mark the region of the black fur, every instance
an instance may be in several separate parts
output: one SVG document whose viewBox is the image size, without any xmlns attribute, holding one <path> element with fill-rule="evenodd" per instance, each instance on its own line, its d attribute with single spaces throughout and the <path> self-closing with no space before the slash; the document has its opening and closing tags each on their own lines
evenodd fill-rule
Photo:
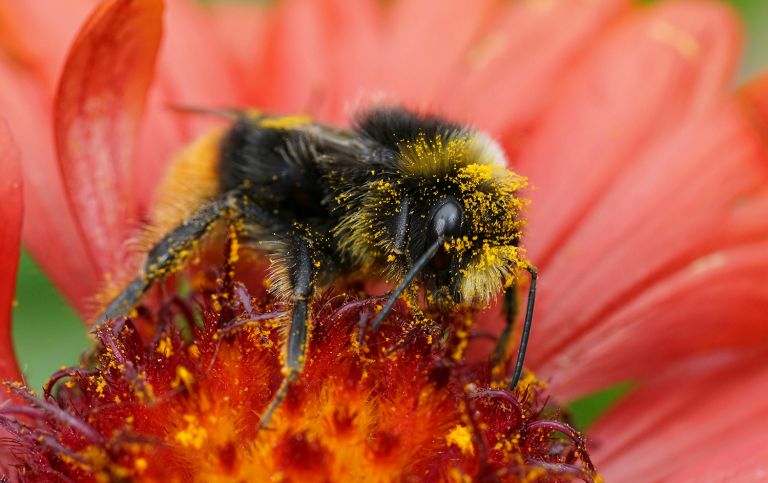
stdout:
<svg viewBox="0 0 768 483">
<path fill-rule="evenodd" d="M 222 143 L 219 170 L 220 181 L 223 192 L 238 189 L 249 194 L 262 206 L 272 211 L 277 210 L 277 215 L 288 224 L 295 220 L 301 221 L 313 218 L 327 218 L 330 214 L 323 201 L 328 195 L 321 182 L 323 175 L 317 162 L 316 153 L 311 150 L 311 142 L 306 133 L 270 128 L 260 128 L 248 119 L 241 119 L 232 128 Z"/>
<path fill-rule="evenodd" d="M 421 135 L 429 139 L 434 139 L 439 136 L 446 137 L 451 134 L 462 129 L 460 125 L 448 122 L 438 116 L 416 114 L 400 108 L 375 108 L 364 112 L 355 118 L 354 129 L 359 133 L 393 152 L 397 152 L 399 144 L 403 142 L 415 142 Z"/>
</svg>

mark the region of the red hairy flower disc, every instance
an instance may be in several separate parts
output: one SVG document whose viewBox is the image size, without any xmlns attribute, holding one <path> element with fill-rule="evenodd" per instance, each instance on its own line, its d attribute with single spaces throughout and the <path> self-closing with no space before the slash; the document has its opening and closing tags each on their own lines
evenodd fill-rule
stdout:
<svg viewBox="0 0 768 483">
<path fill-rule="evenodd" d="M 41 400 L 19 384 L 8 384 L 8 390 L 26 400 L 30 406 L 6 405 L 0 410 L 0 425 L 14 437 L 10 447 L 18 460 L 12 468 L 21 481 L 140 481 L 144 482 L 273 481 L 542 481 L 599 480 L 580 435 L 547 410 L 532 375 L 516 394 L 505 389 L 508 381 L 492 380 L 489 364 L 463 363 L 457 352 L 463 346 L 467 320 L 444 320 L 444 332 L 416 322 L 404 307 L 397 308 L 376 334 L 365 328 L 385 297 L 359 298 L 344 294 L 323 297 L 313 308 L 314 324 L 308 357 L 303 371 L 265 429 L 259 429 L 260 420 L 282 381 L 279 327 L 286 308 L 259 286 L 250 293 L 227 262 L 214 283 L 186 298 L 171 296 L 160 301 L 156 310 L 140 307 L 135 317 L 114 319 L 94 329 L 99 344 L 89 364 L 61 370 L 50 379 Z"/>
</svg>

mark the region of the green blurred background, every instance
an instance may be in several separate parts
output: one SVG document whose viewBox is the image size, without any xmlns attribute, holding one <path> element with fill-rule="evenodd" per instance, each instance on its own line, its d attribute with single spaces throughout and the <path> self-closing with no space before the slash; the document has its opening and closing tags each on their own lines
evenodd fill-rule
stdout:
<svg viewBox="0 0 768 483">
<path fill-rule="evenodd" d="M 21 259 L 17 281 L 16 306 L 14 310 L 14 339 L 20 364 L 30 388 L 38 389 L 44 384 L 48 376 L 64 365 L 76 365 L 80 354 L 89 345 L 86 331 L 74 312 L 63 300 L 25 252 Z M 736 83 L 742 82 L 768 64 L 768 0 L 730 0 L 741 16 L 747 30 L 747 48 Z M 613 403 L 632 388 L 630 383 L 624 383 L 577 401 L 572 402 L 570 406 L 577 425 L 582 429 L 590 424 Z M 644 0 L 643 3 L 651 3 L 657 0 Z"/>
</svg>

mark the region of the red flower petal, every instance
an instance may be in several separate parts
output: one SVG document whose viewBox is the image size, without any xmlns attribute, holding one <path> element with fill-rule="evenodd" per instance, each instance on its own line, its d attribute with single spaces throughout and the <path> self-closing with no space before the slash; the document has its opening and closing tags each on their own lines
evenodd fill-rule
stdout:
<svg viewBox="0 0 768 483">
<path fill-rule="evenodd" d="M 745 442 L 768 433 L 768 370 L 765 365 L 765 356 L 728 351 L 716 357 L 694 359 L 673 368 L 623 401 L 590 431 L 594 459 L 606 481 L 636 483 L 666 481 L 680 482 L 683 475 L 688 475 L 686 481 L 708 482 L 723 481 L 722 476 L 726 469 L 744 471 L 752 459 L 752 468 L 761 467 L 754 464 L 755 453 L 762 451 L 759 446 L 734 454 Z M 720 473 L 720 477 L 702 471 L 702 465 Z M 763 481 L 753 473 L 753 479 L 744 481 Z M 699 474 L 701 478 L 691 480 L 692 474 Z M 602 439 L 611 443 L 601 445 Z M 732 458 L 723 458 L 730 453 Z"/>
<path fill-rule="evenodd" d="M 265 48 L 272 18 L 264 5 L 254 2 L 239 2 L 235 3 L 217 2 L 210 5 L 210 9 L 207 13 L 212 19 L 214 28 L 221 43 L 218 55 L 226 61 L 234 75 L 238 98 L 242 104 L 238 107 L 255 106 L 261 87 L 265 82 L 265 71 L 264 64 Z"/>
<path fill-rule="evenodd" d="M 751 81 L 740 90 L 737 97 L 745 109 L 745 113 L 754 121 L 756 122 L 761 132 L 766 133 L 768 130 L 768 73 L 764 73 Z"/>
<path fill-rule="evenodd" d="M 755 211 L 747 197 L 751 191 L 765 187 L 768 163 L 759 140 L 731 106 L 683 126 L 662 148 L 640 158 L 639 163 L 621 175 L 568 242 L 568 249 L 555 258 L 546 273 L 553 273 L 542 290 L 543 310 L 539 313 L 535 360 L 544 362 L 540 369 L 556 375 L 565 392 L 584 391 L 628 377 L 645 375 L 692 350 L 708 346 L 701 341 L 709 336 L 700 330 L 702 301 L 711 311 L 712 320 L 739 320 L 746 324 L 760 304 L 767 308 L 765 297 L 752 298 L 742 293 L 751 303 L 735 304 L 724 295 L 706 299 L 712 273 L 698 269 L 707 264 L 696 259 L 723 261 L 728 245 L 743 243 L 758 234 L 768 235 L 768 226 L 742 226 L 742 219 L 755 220 L 741 215 L 746 205 Z M 724 269 L 716 284 L 742 286 L 741 273 Z M 755 290 L 763 286 L 761 275 L 747 270 Z M 743 262 L 745 266 L 762 263 L 759 251 Z M 690 331 L 689 343 L 680 346 L 676 333 Z M 628 344 L 610 358 L 606 351 L 619 349 L 619 344 Z M 632 212 L 635 216 L 621 218 L 616 212 Z M 702 292 L 688 291 L 692 285 L 701 285 Z M 609 329 L 616 337 L 605 337 Z"/>
<path fill-rule="evenodd" d="M 676 483 L 752 483 L 764 479 L 768 473 L 768 436 L 765 432 L 757 433 L 741 442 L 722 449 L 718 454 L 709 457 L 695 465 L 677 473 L 670 480 Z"/>
<path fill-rule="evenodd" d="M 325 82 L 319 104 L 322 111 L 323 118 L 342 125 L 346 124 L 351 104 L 360 101 L 361 96 L 374 94 L 379 89 L 387 68 L 381 57 L 383 48 L 382 39 L 384 28 L 384 18 L 381 3 L 368 0 L 363 1 L 337 0 L 312 0 L 319 5 L 316 8 L 323 12 L 325 24 L 323 42 L 327 51 L 330 64 L 329 74 L 331 77 Z"/>
<path fill-rule="evenodd" d="M 529 149 L 523 152 L 519 168 L 539 190 L 533 192 L 533 215 L 526 246 L 541 275 L 537 322 L 531 339 L 531 366 L 568 368 L 575 353 L 585 351 L 584 336 L 660 278 L 675 272 L 719 245 L 713 228 L 727 223 L 733 201 L 766 181 L 764 165 L 753 133 L 730 108 L 721 106 L 736 56 L 737 30 L 730 12 L 715 4 L 679 2 L 661 4 L 604 39 L 597 53 L 587 59 L 562 100 L 554 108 Z"/>
<path fill-rule="evenodd" d="M 324 47 L 328 26 L 327 17 L 320 3 L 309 0 L 295 0 L 278 4 L 275 21 L 275 32 L 267 46 L 265 66 L 270 82 L 265 84 L 258 105 L 266 110 L 284 113 L 309 112 L 313 115 L 318 116 L 318 100 L 322 102 L 325 89 L 330 78 L 330 54 Z"/>
<path fill-rule="evenodd" d="M 604 322 L 558 355 L 554 362 L 542 368 L 542 372 L 552 375 L 552 389 L 566 399 L 633 377 L 646 377 L 661 371 L 676 361 L 694 354 L 710 355 L 724 349 L 745 350 L 766 344 L 768 340 L 768 326 L 765 322 L 765 309 L 768 301 L 768 242 L 718 252 L 701 259 L 660 283 Z"/>
<path fill-rule="evenodd" d="M 534 359 L 546 373 L 562 372 L 556 377 L 573 391 L 579 385 L 584 392 L 595 388 L 592 384 L 604 384 L 628 377 L 652 374 L 656 363 L 663 365 L 682 354 L 674 335 L 676 328 L 692 330 L 690 350 L 696 347 L 694 340 L 705 336 L 696 328 L 700 321 L 696 305 L 682 302 L 688 298 L 698 301 L 698 293 L 677 293 L 682 287 L 665 280 L 686 280 L 694 262 L 734 243 L 743 243 L 746 235 L 733 219 L 740 211 L 733 208 L 746 204 L 745 197 L 752 191 L 765 186 L 768 162 L 754 133 L 731 107 L 725 107 L 706 118 L 693 119 L 666 141 L 665 146 L 638 158 L 638 164 L 626 169 L 568 241 L 568 249 L 557 255 L 545 273 L 552 274 L 542 286 L 543 307 L 539 314 Z M 637 364 L 611 367 L 610 375 L 605 371 L 607 343 L 624 339 L 604 338 L 608 327 L 625 336 L 630 325 L 637 332 L 636 351 L 630 353 L 625 346 L 612 345 L 616 358 L 634 357 Z M 675 321 L 658 327 L 660 339 L 649 338 L 649 329 L 635 323 L 667 307 L 667 299 L 672 294 L 679 295 Z M 729 319 L 747 319 L 754 309 L 753 305 L 732 305 L 722 296 L 708 302 L 713 314 L 729 315 Z M 740 275 L 734 272 L 705 271 L 697 275 L 703 286 L 720 283 L 724 275 L 731 275 L 726 280 L 740 286 Z M 582 371 L 591 366 L 592 379 L 584 381 Z M 658 354 L 659 360 L 647 361 L 648 353 Z M 623 212 L 633 212 L 632 218 L 617 216 Z M 759 286 L 760 276 L 755 273 L 755 286 Z M 768 231 L 768 227 L 762 225 L 763 237 Z M 660 282 L 665 289 L 653 288 Z M 572 369 L 580 374 L 567 375 Z"/>
<path fill-rule="evenodd" d="M 540 119 L 548 105 L 557 98 L 567 76 L 589 45 L 601 42 L 600 37 L 608 26 L 626 12 L 629 3 L 625 0 L 601 0 L 589 2 L 509 2 L 506 9 L 496 12 L 490 22 L 484 26 L 463 55 L 464 61 L 446 77 L 434 101 L 435 105 L 482 127 L 497 135 L 505 135 L 502 140 L 511 154 L 518 149 L 520 140 L 535 121 Z"/>
<path fill-rule="evenodd" d="M 717 4 L 704 4 L 679 1 L 662 3 L 645 14 L 635 16 L 602 40 L 599 47 L 582 65 L 561 101 L 555 106 L 520 159 L 520 169 L 539 190 L 532 193 L 535 216 L 531 218 L 529 254 L 542 270 L 558 250 L 567 247 L 567 238 L 622 171 L 633 164 L 642 154 L 666 143 L 669 136 L 684 118 L 708 112 L 724 99 L 739 51 L 739 29 L 732 12 Z"/>
<path fill-rule="evenodd" d="M 74 307 L 82 314 L 86 314 L 88 301 L 98 288 L 99 279 L 96 267 L 89 263 L 85 244 L 77 230 L 62 184 L 54 149 L 52 122 L 50 116 L 50 98 L 30 75 L 0 63 L 0 110 L 7 119 L 21 156 L 21 167 L 24 183 L 24 206 L 23 239 L 26 247 Z"/>
<path fill-rule="evenodd" d="M 135 223 L 131 195 L 133 181 L 132 158 L 134 139 L 154 67 L 155 56 L 160 42 L 162 0 L 111 0 L 102 4 L 89 19 L 76 40 L 67 60 L 59 87 L 55 111 L 55 134 L 60 163 L 69 199 L 78 219 L 79 228 L 91 249 L 90 255 L 102 273 L 108 273 L 122 260 L 119 256 L 123 243 Z"/>
<path fill-rule="evenodd" d="M 438 8 L 434 3 L 415 0 L 406 0 L 392 4 L 391 16 L 391 36 L 386 42 L 387 49 L 384 53 L 387 69 L 383 74 L 386 81 L 385 88 L 394 92 L 400 101 L 409 106 L 420 108 L 441 108 L 440 104 L 430 105 L 438 89 L 451 75 L 458 61 L 483 32 L 486 26 L 499 11 L 498 1 L 490 0 L 453 0 L 441 2 Z"/>
<path fill-rule="evenodd" d="M 254 79 L 252 89 L 258 90 L 249 98 L 265 110 L 283 113 L 307 112 L 325 121 L 346 124 L 346 108 L 362 95 L 380 92 L 387 69 L 382 50 L 383 20 L 380 4 L 369 0 L 356 1 L 342 0 L 325 1 L 315 0 L 296 0 L 280 3 L 271 13 L 273 18 L 266 39 L 263 71 L 270 74 Z"/>
<path fill-rule="evenodd" d="M 157 185 L 165 174 L 168 164 L 179 149 L 211 128 L 213 124 L 221 121 L 211 116 L 181 114 L 171 108 L 176 107 L 213 108 L 245 107 L 237 96 L 237 87 L 234 76 L 236 72 L 221 53 L 225 45 L 217 35 L 211 20 L 201 6 L 187 0 L 166 0 L 166 9 L 163 41 L 158 58 L 155 82 L 148 95 L 145 118 L 142 122 L 134 164 L 135 188 L 134 197 L 142 215 L 150 209 Z"/>
<path fill-rule="evenodd" d="M 27 0 L 23 1 L 3 0 L 0 4 L 0 49 L 17 64 L 33 75 L 46 89 L 46 93 L 52 94 L 55 89 L 68 49 L 84 19 L 99 1 L 95 0 L 69 0 L 62 2 L 55 0 Z"/>
<path fill-rule="evenodd" d="M 0 380 L 21 380 L 20 372 L 15 359 L 11 330 L 11 322 L 12 304 L 15 294 L 16 276 L 20 253 L 20 243 L 22 212 L 22 182 L 17 151 L 4 120 L 0 120 Z M 0 403 L 7 398 L 6 391 L 0 391 Z"/>
</svg>

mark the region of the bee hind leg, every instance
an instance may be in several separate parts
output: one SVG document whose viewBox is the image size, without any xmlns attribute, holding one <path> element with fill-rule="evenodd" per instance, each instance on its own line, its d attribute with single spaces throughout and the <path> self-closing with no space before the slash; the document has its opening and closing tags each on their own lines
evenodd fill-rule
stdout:
<svg viewBox="0 0 768 483">
<path fill-rule="evenodd" d="M 279 225 L 279 221 L 249 200 L 247 196 L 237 191 L 233 191 L 225 194 L 220 198 L 205 205 L 160 240 L 148 254 L 137 278 L 126 287 L 109 305 L 97 322 L 100 323 L 109 318 L 114 318 L 128 314 L 140 301 L 153 282 L 178 268 L 192 251 L 198 240 L 202 238 L 215 222 L 221 218 L 246 219 L 271 228 Z"/>
<path fill-rule="evenodd" d="M 139 302 L 154 281 L 172 271 L 184 260 L 196 241 L 200 239 L 215 220 L 221 216 L 222 210 L 221 204 L 215 202 L 208 205 L 186 220 L 157 243 L 153 249 L 149 252 L 137 278 L 122 291 L 109 305 L 104 313 L 96 323 L 100 323 L 107 319 L 115 318 L 129 313 Z"/>
</svg>

